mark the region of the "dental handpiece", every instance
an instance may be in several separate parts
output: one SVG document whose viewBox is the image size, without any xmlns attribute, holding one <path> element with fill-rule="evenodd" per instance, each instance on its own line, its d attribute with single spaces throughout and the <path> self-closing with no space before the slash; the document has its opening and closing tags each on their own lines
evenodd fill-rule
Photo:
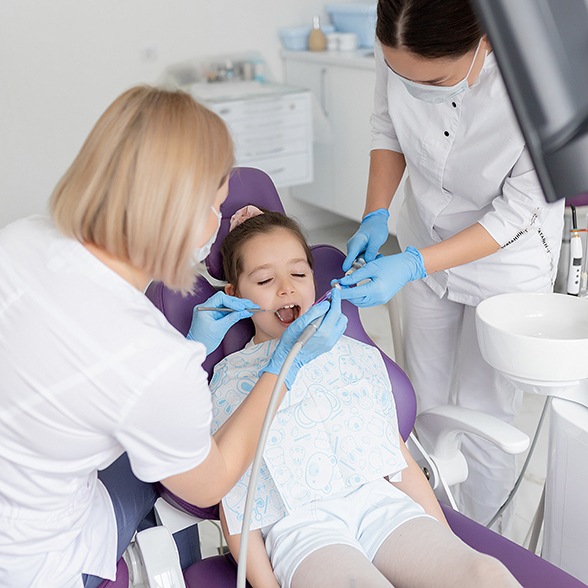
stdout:
<svg viewBox="0 0 588 588">
<path fill-rule="evenodd" d="M 583 254 L 581 237 L 578 231 L 576 212 L 575 206 L 571 204 L 572 220 L 572 224 L 570 244 L 570 262 L 567 285 L 567 293 L 570 295 L 578 296 L 580 292 L 580 283 L 582 267 L 582 258 Z"/>
<path fill-rule="evenodd" d="M 348 276 L 355 272 L 366 264 L 365 260 L 362 258 L 358 258 L 353 262 L 352 267 L 343 275 Z M 331 288 L 324 293 L 321 297 L 316 300 L 315 305 L 325 300 L 330 299 L 333 288 L 342 289 L 338 281 L 334 281 Z"/>
<path fill-rule="evenodd" d="M 251 522 L 251 516 L 255 499 L 255 492 L 263 455 L 272 422 L 280 401 L 280 391 L 285 381 L 286 376 L 296 356 L 318 329 L 324 318 L 324 314 L 311 321 L 305 328 L 287 355 L 281 368 L 271 396 L 262 427 L 255 456 L 251 468 L 244 510 L 241 533 L 240 552 L 238 557 L 237 576 L 237 588 L 245 588 L 246 582 L 247 557 L 249 541 L 249 533 Z"/>
</svg>

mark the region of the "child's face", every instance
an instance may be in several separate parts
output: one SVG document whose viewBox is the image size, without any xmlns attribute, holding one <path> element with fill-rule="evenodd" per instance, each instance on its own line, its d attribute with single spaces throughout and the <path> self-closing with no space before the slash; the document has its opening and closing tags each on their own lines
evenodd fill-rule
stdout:
<svg viewBox="0 0 588 588">
<path fill-rule="evenodd" d="M 246 242 L 241 250 L 243 267 L 236 290 L 230 283 L 226 288 L 226 293 L 251 300 L 262 308 L 277 312 L 256 312 L 252 317 L 256 330 L 254 341 L 258 343 L 280 337 L 291 322 L 308 310 L 315 300 L 315 290 L 313 273 L 307 261 L 304 249 L 297 238 L 287 229 L 277 228 L 269 233 L 257 235 Z"/>
</svg>

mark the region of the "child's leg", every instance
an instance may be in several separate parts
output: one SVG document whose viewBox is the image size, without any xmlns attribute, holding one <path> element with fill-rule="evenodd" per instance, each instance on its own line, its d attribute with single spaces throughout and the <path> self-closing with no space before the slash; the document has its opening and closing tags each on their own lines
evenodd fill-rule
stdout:
<svg viewBox="0 0 588 588">
<path fill-rule="evenodd" d="M 443 525 L 431 519 L 422 517 L 410 520 L 399 527 L 382 543 L 374 558 L 373 563 L 396 588 L 454 588 L 458 586 L 474 586 L 478 588 L 513 588 L 521 586 L 503 564 L 494 558 L 475 551 L 463 542 Z"/>
<path fill-rule="evenodd" d="M 341 588 L 391 588 L 392 584 L 384 577 L 361 551 L 348 545 L 337 544 L 321 548 L 313 552 L 300 563 L 293 575 L 291 588 L 322 588 L 330 586 Z"/>
</svg>

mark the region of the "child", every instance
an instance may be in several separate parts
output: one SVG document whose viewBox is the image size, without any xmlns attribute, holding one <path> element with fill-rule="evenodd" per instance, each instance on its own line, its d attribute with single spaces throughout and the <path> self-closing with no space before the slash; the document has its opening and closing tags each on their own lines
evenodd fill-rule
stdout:
<svg viewBox="0 0 588 588">
<path fill-rule="evenodd" d="M 501 563 L 470 548 L 450 531 L 431 488 L 407 450 L 399 434 L 393 396 L 384 362 L 376 349 L 345 336 L 331 349 L 301 369 L 279 408 L 270 431 L 256 492 L 248 554 L 247 577 L 253 588 L 331 586 L 401 587 L 520 586 Z M 211 382 L 214 432 L 232 414 L 258 379 L 284 329 L 316 301 L 311 252 L 297 224 L 283 214 L 247 207 L 235 214 L 222 248 L 227 294 L 249 299 L 268 311 L 254 314 L 255 335 L 249 345 L 218 363 Z M 221 519 L 230 550 L 238 558 L 241 525 L 250 469 L 222 501 Z M 333 291 L 333 304 L 340 304 L 337 290 Z"/>
</svg>

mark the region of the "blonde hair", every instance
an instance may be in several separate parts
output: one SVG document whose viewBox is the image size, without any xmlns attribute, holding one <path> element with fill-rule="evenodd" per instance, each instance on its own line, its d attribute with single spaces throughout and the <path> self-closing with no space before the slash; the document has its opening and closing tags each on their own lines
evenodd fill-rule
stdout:
<svg viewBox="0 0 588 588">
<path fill-rule="evenodd" d="M 92 243 L 114 256 L 146 272 L 154 279 L 164 282 L 168 287 L 184 292 L 191 291 L 194 279 L 194 269 L 191 265 L 191 257 L 207 221 L 216 193 L 227 177 L 234 163 L 233 143 L 225 124 L 217 115 L 196 102 L 187 93 L 140 86 L 126 91 L 109 106 L 91 131 L 75 160 L 57 185 L 51 197 L 50 209 L 57 227 L 65 234 L 83 243 Z"/>
</svg>

